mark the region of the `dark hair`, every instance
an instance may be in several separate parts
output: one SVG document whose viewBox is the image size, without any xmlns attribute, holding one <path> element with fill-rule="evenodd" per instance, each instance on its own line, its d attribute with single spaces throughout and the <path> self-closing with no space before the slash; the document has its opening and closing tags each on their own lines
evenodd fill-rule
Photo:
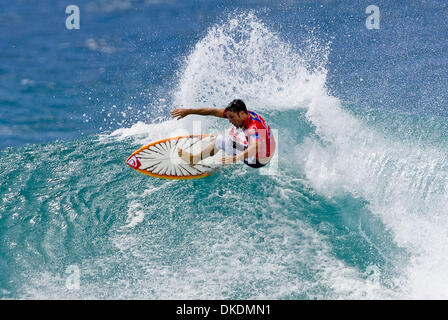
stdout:
<svg viewBox="0 0 448 320">
<path fill-rule="evenodd" d="M 233 112 L 238 113 L 242 111 L 246 113 L 247 113 L 247 109 L 245 103 L 240 99 L 234 99 L 233 101 L 229 103 L 227 107 L 225 108 L 225 112 L 229 111 Z"/>
</svg>

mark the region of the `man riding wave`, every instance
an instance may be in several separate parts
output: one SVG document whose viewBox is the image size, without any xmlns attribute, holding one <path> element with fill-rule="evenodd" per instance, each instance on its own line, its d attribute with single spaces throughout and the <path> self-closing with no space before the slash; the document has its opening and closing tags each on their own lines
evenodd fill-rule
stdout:
<svg viewBox="0 0 448 320">
<path fill-rule="evenodd" d="M 246 106 L 243 101 L 239 99 L 235 99 L 225 108 L 195 108 L 191 109 L 181 108 L 177 108 L 171 112 L 171 116 L 175 118 L 180 119 L 190 114 L 205 115 L 210 115 L 222 118 L 226 118 L 233 126 L 226 135 L 218 135 L 215 140 L 205 147 L 201 152 L 194 154 L 182 149 L 178 149 L 178 153 L 181 158 L 188 163 L 195 164 L 201 160 L 214 155 L 218 150 L 222 150 L 228 155 L 221 159 L 222 163 L 227 164 L 234 163 L 237 161 L 242 161 L 249 166 L 255 168 L 259 168 L 265 166 L 272 158 L 275 151 L 276 145 L 273 135 L 269 126 L 260 115 L 252 111 L 247 110 Z"/>
</svg>

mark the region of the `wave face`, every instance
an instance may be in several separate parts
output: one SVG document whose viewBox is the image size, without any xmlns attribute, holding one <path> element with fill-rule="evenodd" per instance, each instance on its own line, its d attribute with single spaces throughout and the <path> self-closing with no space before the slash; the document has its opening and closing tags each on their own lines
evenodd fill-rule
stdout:
<svg viewBox="0 0 448 320">
<path fill-rule="evenodd" d="M 284 40 L 252 12 L 230 17 L 211 27 L 186 56 L 171 95 L 172 106 L 220 106 L 236 97 L 242 98 L 251 110 L 261 113 L 278 135 L 278 166 L 272 174 L 239 165 L 224 168 L 217 174 L 199 180 L 169 181 L 150 178 L 130 170 L 124 162 L 128 155 L 143 144 L 194 129 L 200 117 L 191 116 L 180 120 L 164 120 L 148 124 L 138 122 L 107 134 L 91 135 L 77 140 L 9 148 L 1 151 L 0 222 L 0 294 L 1 298 L 70 299 L 342 299 L 447 298 L 448 213 L 445 204 L 448 199 L 447 126 L 443 118 L 418 116 L 364 108 L 331 95 L 326 87 L 330 46 L 311 35 L 299 50 Z M 229 125 L 224 120 L 201 118 L 201 130 L 208 133 L 221 131 Z M 79 286 L 70 286 L 74 273 L 79 274 Z"/>
</svg>

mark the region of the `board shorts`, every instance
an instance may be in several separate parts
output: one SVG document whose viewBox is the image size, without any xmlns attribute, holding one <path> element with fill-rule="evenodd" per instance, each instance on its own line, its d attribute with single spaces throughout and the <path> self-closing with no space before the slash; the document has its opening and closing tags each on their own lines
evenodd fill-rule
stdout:
<svg viewBox="0 0 448 320">
<path fill-rule="evenodd" d="M 244 145 L 234 140 L 231 135 L 217 135 L 215 142 L 215 149 L 220 150 L 227 154 L 231 155 L 235 155 L 245 151 L 247 149 L 247 145 Z M 255 155 L 247 158 L 242 161 L 247 165 L 253 168 L 260 168 L 266 165 L 259 162 Z"/>
</svg>

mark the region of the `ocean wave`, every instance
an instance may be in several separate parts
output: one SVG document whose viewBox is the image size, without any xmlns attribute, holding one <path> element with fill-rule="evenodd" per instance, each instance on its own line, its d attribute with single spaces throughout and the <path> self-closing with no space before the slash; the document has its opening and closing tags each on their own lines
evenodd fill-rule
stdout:
<svg viewBox="0 0 448 320">
<path fill-rule="evenodd" d="M 235 98 L 243 98 L 250 109 L 260 113 L 278 133 L 278 169 L 276 175 L 266 175 L 240 164 L 226 168 L 209 177 L 192 181 L 166 181 L 147 177 L 128 169 L 124 161 L 139 146 L 161 138 L 195 130 L 198 120 L 203 132 L 223 130 L 228 126 L 224 119 L 188 117 L 179 121 L 167 118 L 151 123 L 140 122 L 114 131 L 77 140 L 4 149 L 1 153 L 0 220 L 1 250 L 7 254 L 0 264 L 6 275 L 0 279 L 0 293 L 3 298 L 58 298 L 243 299 L 349 299 L 442 298 L 448 296 L 445 287 L 447 213 L 446 209 L 448 172 L 446 149 L 431 139 L 444 134 L 427 134 L 431 143 L 413 142 L 411 133 L 404 142 L 399 134 L 387 129 L 389 123 L 418 132 L 420 126 L 429 127 L 425 119 L 417 119 L 410 128 L 406 116 L 395 114 L 385 116 L 379 111 L 374 121 L 371 112 L 356 108 L 329 94 L 326 87 L 328 44 L 312 37 L 300 51 L 284 41 L 253 13 L 233 17 L 212 27 L 186 57 L 173 92 L 173 108 L 180 106 L 223 106 Z M 77 266 L 81 275 L 79 290 L 67 289 L 69 266 Z"/>
</svg>

